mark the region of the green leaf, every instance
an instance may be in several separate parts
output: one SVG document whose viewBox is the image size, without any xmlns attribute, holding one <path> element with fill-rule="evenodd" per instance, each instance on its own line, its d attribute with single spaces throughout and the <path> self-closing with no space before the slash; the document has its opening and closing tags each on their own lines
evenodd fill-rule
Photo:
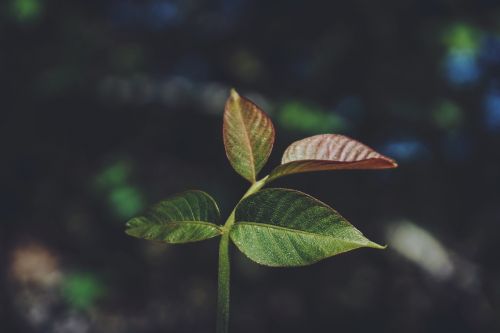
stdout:
<svg viewBox="0 0 500 333">
<path fill-rule="evenodd" d="M 247 198 L 238 205 L 235 215 L 236 222 L 230 231 L 230 237 L 239 249 L 252 260 L 262 265 L 278 267 L 291 266 L 301 266 L 311 264 L 325 258 L 362 247 L 368 247 L 380 249 L 385 248 L 364 237 L 362 233 L 353 226 L 338 213 L 330 207 L 314 198 L 301 192 L 285 189 L 265 189 Z"/>
<path fill-rule="evenodd" d="M 345 136 L 336 134 L 323 134 L 306 138 L 292 143 L 286 150 L 282 158 L 282 164 L 273 170 L 270 175 L 269 181 L 290 174 L 317 171 L 330 170 L 353 169 L 384 169 L 397 167 L 397 163 L 393 160 L 378 153 L 364 144 Z"/>
<path fill-rule="evenodd" d="M 222 234 L 220 227 L 215 224 L 219 219 L 220 215 L 216 202 L 207 193 L 200 191 L 186 191 L 165 200 L 157 204 L 144 216 L 134 218 L 127 222 L 127 226 L 126 233 L 131 236 L 150 240 L 154 240 L 169 243 L 183 243 L 199 241 L 211 238 Z"/>
<path fill-rule="evenodd" d="M 274 127 L 271 120 L 256 104 L 241 96 L 232 88 L 230 96 L 227 101 L 225 107 L 223 127 L 223 136 L 226 154 L 232 166 L 236 172 L 252 183 L 256 181 L 257 174 L 265 164 L 271 152 L 274 142 L 275 134 Z"/>
</svg>

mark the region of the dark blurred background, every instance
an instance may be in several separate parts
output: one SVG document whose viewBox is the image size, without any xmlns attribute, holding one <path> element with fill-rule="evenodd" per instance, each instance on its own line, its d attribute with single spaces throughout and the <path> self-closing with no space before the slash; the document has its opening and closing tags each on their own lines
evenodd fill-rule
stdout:
<svg viewBox="0 0 500 333">
<path fill-rule="evenodd" d="M 305 268 L 273 269 L 255 265 L 232 248 L 232 332 L 500 332 L 500 323 L 500 77 L 500 2 L 492 0 L 460 1 L 443 0 L 341 1 L 160 0 L 68 1 L 46 0 L 3 0 L 0 5 L 1 141 L 0 254 L 0 332 L 110 333 L 119 332 L 214 332 L 216 295 L 217 239 L 176 247 L 133 239 L 123 233 L 125 221 L 164 197 L 186 189 L 202 189 L 215 196 L 225 216 L 249 185 L 232 170 L 226 159 L 221 139 L 222 108 L 231 86 L 253 100 L 271 115 L 277 129 L 277 139 L 270 165 L 276 165 L 288 143 L 318 133 L 342 133 L 356 138 L 399 161 L 399 169 L 384 171 L 352 171 L 296 175 L 281 179 L 273 185 L 306 191 L 334 207 L 374 241 L 390 245 L 386 251 L 364 249 L 335 257 Z"/>
</svg>

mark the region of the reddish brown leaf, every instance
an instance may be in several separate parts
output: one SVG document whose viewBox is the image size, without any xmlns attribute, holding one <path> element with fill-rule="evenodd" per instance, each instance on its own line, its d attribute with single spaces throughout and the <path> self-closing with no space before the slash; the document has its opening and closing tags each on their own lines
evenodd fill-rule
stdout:
<svg viewBox="0 0 500 333">
<path fill-rule="evenodd" d="M 342 135 L 332 134 L 325 134 L 309 137 L 292 143 L 286 150 L 283 156 L 281 165 L 274 169 L 270 176 L 270 180 L 290 174 L 316 171 L 350 169 L 384 169 L 397 167 L 397 163 L 393 160 L 377 152 L 365 145 L 357 141 Z"/>
<path fill-rule="evenodd" d="M 256 181 L 256 176 L 265 164 L 271 152 L 274 143 L 275 131 L 271 120 L 259 107 L 249 100 L 241 96 L 233 89 L 230 96 L 227 101 L 225 107 L 223 129 L 223 136 L 226 154 L 233 168 L 243 177 L 253 183 Z"/>
</svg>

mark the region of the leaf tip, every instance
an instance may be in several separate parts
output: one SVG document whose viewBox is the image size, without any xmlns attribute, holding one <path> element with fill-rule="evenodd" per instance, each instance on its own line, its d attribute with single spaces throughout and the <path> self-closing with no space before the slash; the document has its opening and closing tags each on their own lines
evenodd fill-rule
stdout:
<svg viewBox="0 0 500 333">
<path fill-rule="evenodd" d="M 125 225 L 126 231 L 133 227 L 133 219 L 129 220 L 125 223 Z"/>
<path fill-rule="evenodd" d="M 236 88 L 231 88 L 230 91 L 230 98 L 234 100 L 238 100 L 240 97 L 240 96 L 236 90 L 234 89 Z"/>
<path fill-rule="evenodd" d="M 398 167 L 399 166 L 397 162 L 391 158 L 386 156 L 380 155 L 380 157 L 372 159 L 370 160 L 373 161 L 373 165 L 372 169 L 393 169 Z"/>
<path fill-rule="evenodd" d="M 380 245 L 374 242 L 370 242 L 368 246 L 368 247 L 381 250 L 385 250 L 387 247 L 387 245 Z"/>
<path fill-rule="evenodd" d="M 388 162 L 390 163 L 390 167 L 388 168 L 396 168 L 398 167 L 398 163 L 394 160 L 390 158 L 388 158 Z"/>
<path fill-rule="evenodd" d="M 129 236 L 135 237 L 139 237 L 139 236 L 136 229 L 135 229 L 131 227 L 127 226 L 127 227 L 124 231 L 125 234 Z"/>
</svg>

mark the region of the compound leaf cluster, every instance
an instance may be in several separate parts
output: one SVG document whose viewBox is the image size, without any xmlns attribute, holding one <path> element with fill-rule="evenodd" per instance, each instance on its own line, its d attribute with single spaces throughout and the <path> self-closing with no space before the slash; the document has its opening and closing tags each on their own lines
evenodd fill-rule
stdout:
<svg viewBox="0 0 500 333">
<path fill-rule="evenodd" d="M 341 253 L 364 247 L 381 249 L 383 247 L 369 240 L 334 209 L 309 195 L 294 190 L 273 188 L 261 190 L 263 186 L 277 178 L 297 173 L 330 170 L 361 169 L 384 169 L 397 167 L 395 161 L 377 152 L 360 142 L 339 134 L 323 134 L 310 137 L 292 143 L 284 152 L 281 163 L 268 176 L 258 180 L 258 174 L 266 163 L 272 150 L 275 139 L 275 131 L 271 119 L 254 103 L 232 90 L 226 103 L 223 120 L 223 139 L 227 157 L 235 171 L 253 185 L 237 206 L 224 226 L 219 225 L 219 211 L 216 203 L 207 193 L 199 191 L 188 191 L 165 200 L 156 205 L 144 216 L 134 218 L 127 223 L 127 234 L 135 237 L 171 243 L 182 243 L 199 241 L 222 235 L 227 232 L 239 250 L 252 260 L 263 265 L 278 267 L 307 265 Z"/>
</svg>

